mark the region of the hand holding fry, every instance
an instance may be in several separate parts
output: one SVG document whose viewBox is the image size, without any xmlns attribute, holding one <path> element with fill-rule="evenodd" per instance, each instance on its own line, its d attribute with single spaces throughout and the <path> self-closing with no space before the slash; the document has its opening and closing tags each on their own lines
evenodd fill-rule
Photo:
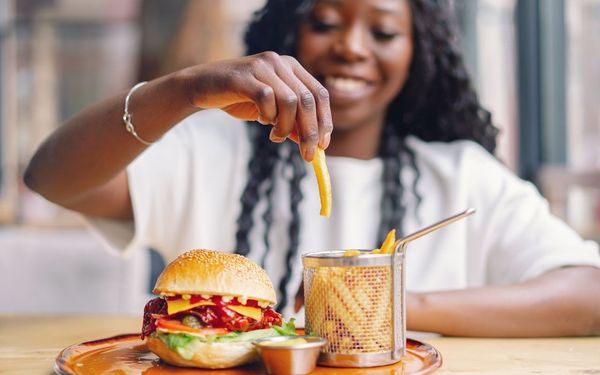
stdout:
<svg viewBox="0 0 600 375">
<path fill-rule="evenodd" d="M 274 142 L 280 143 L 290 136 L 293 131 L 297 131 L 298 135 L 295 140 L 300 146 L 302 156 L 304 160 L 311 162 L 318 146 L 324 149 L 328 147 L 333 125 L 327 89 L 302 66 L 294 57 L 282 55 L 270 51 L 244 57 L 193 66 L 181 72 L 186 81 L 187 95 L 189 102 L 202 109 L 220 109 L 239 119 L 257 121 L 263 124 L 272 124 L 270 139 Z"/>
</svg>

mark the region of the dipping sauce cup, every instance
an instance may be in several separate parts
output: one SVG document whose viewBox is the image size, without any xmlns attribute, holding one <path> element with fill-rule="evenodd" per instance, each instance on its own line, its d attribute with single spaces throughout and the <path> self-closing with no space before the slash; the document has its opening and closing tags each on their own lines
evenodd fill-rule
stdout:
<svg viewBox="0 0 600 375">
<path fill-rule="evenodd" d="M 326 344 L 326 340 L 320 337 L 298 335 L 300 336 L 286 336 L 270 337 L 256 340 L 253 342 L 259 353 L 268 374 L 279 375 L 297 375 L 308 374 L 314 370 L 322 347 Z"/>
</svg>

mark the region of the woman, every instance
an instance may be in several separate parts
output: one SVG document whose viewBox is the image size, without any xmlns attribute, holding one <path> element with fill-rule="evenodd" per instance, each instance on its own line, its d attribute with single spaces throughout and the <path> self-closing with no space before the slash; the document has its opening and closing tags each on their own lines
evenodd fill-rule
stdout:
<svg viewBox="0 0 600 375">
<path fill-rule="evenodd" d="M 408 329 L 468 336 L 538 336 L 600 334 L 600 287 L 600 259 L 597 246 L 581 240 L 574 232 L 548 213 L 547 205 L 531 185 L 517 179 L 492 157 L 497 131 L 473 91 L 457 50 L 449 11 L 440 0 L 363 0 L 272 1 L 257 13 L 247 33 L 248 57 L 191 67 L 153 81 L 95 105 L 73 117 L 41 146 L 25 172 L 26 185 L 52 201 L 84 214 L 117 248 L 131 248 L 139 244 L 157 247 L 169 261 L 182 250 L 200 247 L 235 250 L 265 265 L 278 290 L 281 310 L 290 315 L 301 280 L 300 254 L 308 251 L 347 248 L 374 248 L 391 227 L 405 234 L 471 206 L 478 208 L 477 215 L 417 241 L 409 247 L 407 263 Z M 312 160 L 317 146 L 326 148 L 333 187 L 334 207 L 330 218 L 318 217 L 318 198 L 313 173 L 307 173 L 305 161 Z M 283 142 L 294 130 L 298 132 L 300 153 L 292 142 Z"/>
</svg>

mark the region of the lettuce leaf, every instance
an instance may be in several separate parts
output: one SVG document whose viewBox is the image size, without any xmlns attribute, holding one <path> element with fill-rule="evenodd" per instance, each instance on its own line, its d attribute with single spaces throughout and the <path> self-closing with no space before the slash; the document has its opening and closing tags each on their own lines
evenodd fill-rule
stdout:
<svg viewBox="0 0 600 375">
<path fill-rule="evenodd" d="M 278 334 L 282 336 L 291 336 L 296 335 L 295 326 L 295 318 L 291 318 L 281 326 L 273 326 L 272 328 L 277 331 Z"/>
<path fill-rule="evenodd" d="M 159 334 L 159 338 L 161 338 L 169 348 L 175 350 L 176 348 L 186 346 L 190 342 L 196 338 L 196 337 L 182 333 L 175 334 Z"/>
<path fill-rule="evenodd" d="M 219 335 L 215 337 L 213 342 L 234 342 L 251 341 L 262 338 L 282 335 L 280 336 L 296 335 L 295 330 L 295 321 L 293 317 L 281 326 L 273 326 L 272 328 L 242 332 L 235 331 L 224 335 Z"/>
<path fill-rule="evenodd" d="M 153 332 L 152 335 L 163 341 L 170 349 L 175 351 L 180 354 L 182 358 L 189 359 L 193 356 L 193 350 L 190 348 L 198 341 L 209 344 L 216 343 L 239 342 L 247 342 L 266 337 L 296 335 L 295 328 L 295 320 L 292 318 L 280 326 L 273 326 L 272 328 L 256 330 L 245 332 L 233 331 L 223 335 L 211 335 L 202 337 L 183 333 L 171 333 Z"/>
<path fill-rule="evenodd" d="M 192 358 L 194 353 L 193 351 L 188 349 L 188 345 L 198 339 L 197 337 L 183 333 L 169 333 L 167 334 L 154 332 L 158 338 L 166 344 L 171 350 L 175 351 L 183 358 L 188 360 Z"/>
<path fill-rule="evenodd" d="M 220 335 L 215 337 L 214 342 L 218 343 L 229 342 L 235 342 L 252 341 L 256 339 L 267 337 L 276 336 L 278 335 L 277 331 L 271 328 L 267 329 L 263 329 L 246 332 L 232 332 L 228 334 L 224 335 Z"/>
</svg>

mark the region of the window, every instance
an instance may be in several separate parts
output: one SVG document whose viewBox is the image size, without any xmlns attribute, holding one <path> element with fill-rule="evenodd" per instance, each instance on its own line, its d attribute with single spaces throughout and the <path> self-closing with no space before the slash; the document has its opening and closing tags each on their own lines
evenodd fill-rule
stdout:
<svg viewBox="0 0 600 375">
<path fill-rule="evenodd" d="M 16 99 L 14 94 L 17 90 L 15 77 L 16 61 L 16 45 L 14 27 L 14 10 L 11 2 L 0 0 L 0 83 L 0 128 L 0 222 L 5 222 L 10 220 L 15 216 L 16 208 L 17 187 L 16 150 L 15 140 L 16 121 L 15 117 Z"/>
<path fill-rule="evenodd" d="M 600 0 L 580 0 L 576 1 L 565 1 L 566 10 L 567 47 L 566 51 L 567 67 L 567 139 L 567 168 L 580 178 L 581 183 L 575 185 L 568 191 L 565 214 L 568 221 L 581 233 L 590 238 L 600 239 L 600 70 Z"/>
<path fill-rule="evenodd" d="M 523 177 L 538 183 L 542 191 L 549 198 L 552 210 L 564 219 L 585 237 L 600 239 L 600 105 L 600 49 L 595 46 L 600 46 L 600 0 L 453 0 L 461 29 L 466 61 L 483 105 L 492 112 L 494 124 L 501 129 L 497 154 L 508 166 Z"/>
<path fill-rule="evenodd" d="M 79 225 L 78 216 L 46 201 L 23 186 L 20 178 L 27 162 L 42 141 L 69 117 L 86 106 L 110 95 L 130 88 L 136 81 L 151 79 L 182 67 L 210 60 L 227 58 L 242 53 L 241 34 L 250 15 L 264 0 L 227 1 L 199 0 L 0 0 L 0 72 L 3 84 L 0 99 L 0 114 L 2 121 L 0 164 L 0 222 L 45 225 Z"/>
<path fill-rule="evenodd" d="M 516 67 L 516 42 L 514 17 L 516 4 L 516 0 L 457 0 L 454 2 L 461 31 L 461 36 L 466 64 L 471 74 L 472 80 L 483 106 L 492 113 L 492 121 L 500 130 L 497 152 L 498 157 L 512 169 L 516 171 L 518 167 L 518 115 Z"/>
</svg>

